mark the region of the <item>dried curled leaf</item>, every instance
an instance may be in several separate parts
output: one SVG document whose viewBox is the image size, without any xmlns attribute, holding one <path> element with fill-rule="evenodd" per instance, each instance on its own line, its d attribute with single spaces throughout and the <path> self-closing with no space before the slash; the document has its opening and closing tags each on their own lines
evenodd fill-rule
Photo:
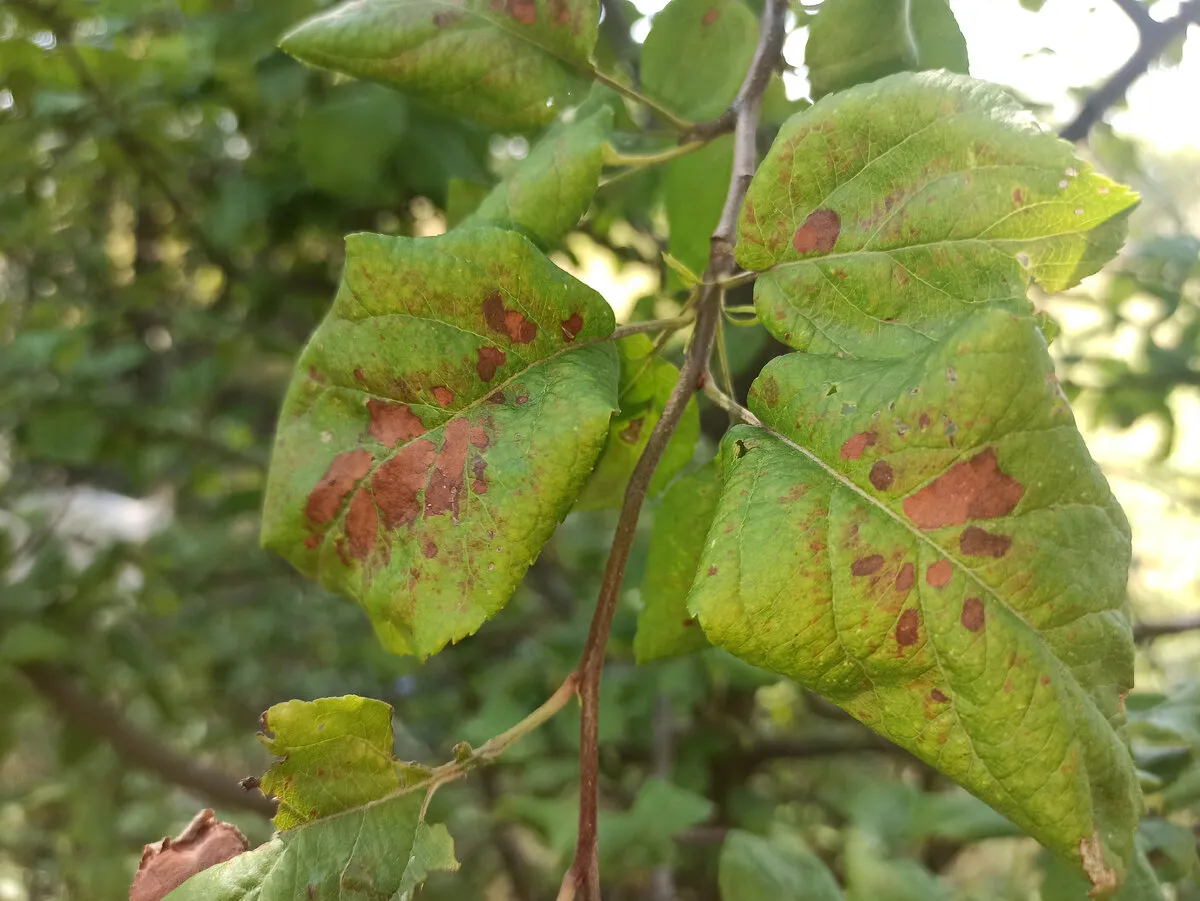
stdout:
<svg viewBox="0 0 1200 901">
<path fill-rule="evenodd" d="M 235 826 L 217 820 L 213 809 L 206 809 L 199 812 L 176 838 L 164 838 L 158 842 L 145 846 L 130 892 L 130 901 L 160 901 L 194 875 L 243 853 L 249 848 L 245 837 Z"/>
</svg>

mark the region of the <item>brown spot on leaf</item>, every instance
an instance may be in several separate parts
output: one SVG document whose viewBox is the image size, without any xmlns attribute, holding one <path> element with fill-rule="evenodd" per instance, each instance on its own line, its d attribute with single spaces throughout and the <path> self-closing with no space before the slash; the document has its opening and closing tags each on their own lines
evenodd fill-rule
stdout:
<svg viewBox="0 0 1200 901">
<path fill-rule="evenodd" d="M 482 457 L 478 457 L 473 461 L 472 468 L 473 480 L 471 488 L 474 493 L 478 495 L 486 494 L 488 490 L 489 484 L 486 478 L 487 463 Z"/>
<path fill-rule="evenodd" d="M 631 420 L 625 428 L 620 431 L 619 436 L 623 441 L 632 444 L 636 444 L 639 440 L 644 420 L 640 417 Z"/>
<path fill-rule="evenodd" d="M 1015 188 L 1012 195 L 1013 204 L 1016 206 L 1020 206 L 1023 204 L 1024 200 L 1023 194 L 1020 188 Z"/>
<path fill-rule="evenodd" d="M 960 621 L 965 628 L 972 632 L 979 632 L 985 625 L 985 611 L 982 601 L 976 597 L 969 597 L 964 602 L 961 610 Z"/>
<path fill-rule="evenodd" d="M 370 432 L 376 439 L 388 447 L 393 448 L 399 443 L 406 442 L 423 434 L 425 430 L 421 421 L 406 404 L 391 403 L 373 398 L 367 400 L 367 408 L 371 419 Z"/>
<path fill-rule="evenodd" d="M 421 511 L 419 495 L 426 482 L 427 473 L 436 453 L 436 446 L 426 438 L 407 445 L 391 459 L 385 462 L 372 476 L 371 487 L 378 507 L 383 514 L 385 528 L 392 529 L 415 522 Z"/>
<path fill-rule="evenodd" d="M 1094 831 L 1092 837 L 1081 839 L 1079 843 L 1079 853 L 1083 869 L 1093 887 L 1090 896 L 1105 896 L 1118 886 L 1118 878 L 1116 872 L 1106 864 L 1104 853 L 1103 844 L 1098 832 Z"/>
<path fill-rule="evenodd" d="M 911 589 L 915 581 L 915 568 L 914 564 L 910 562 L 906 562 L 902 566 L 896 577 L 894 585 L 895 589 L 899 592 L 906 592 Z"/>
<path fill-rule="evenodd" d="M 1009 536 L 990 533 L 978 527 L 969 526 L 961 533 L 959 545 L 961 552 L 970 556 L 986 556 L 996 558 L 1003 557 L 1011 547 L 1012 540 Z"/>
<path fill-rule="evenodd" d="M 217 820 L 212 809 L 206 809 L 199 812 L 176 838 L 166 838 L 145 846 L 130 892 L 130 901 L 159 901 L 191 877 L 213 866 L 229 860 L 248 850 L 248 841 L 236 827 Z"/>
<path fill-rule="evenodd" d="M 442 407 L 448 407 L 453 403 L 455 395 L 453 391 L 445 386 L 437 386 L 432 389 L 433 397 L 438 405 Z"/>
<path fill-rule="evenodd" d="M 881 569 L 885 561 L 882 555 L 876 554 L 853 561 L 851 567 L 851 571 L 854 576 L 861 576 L 873 574 Z"/>
<path fill-rule="evenodd" d="M 529 394 L 519 394 L 515 397 L 515 401 L 517 405 L 525 405 L 529 400 Z"/>
<path fill-rule="evenodd" d="M 430 538 L 426 536 L 421 539 L 421 547 L 423 556 L 428 559 L 436 558 L 439 550 L 437 544 Z"/>
<path fill-rule="evenodd" d="M 434 25 L 439 28 L 445 28 L 455 24 L 462 18 L 462 14 L 451 10 L 445 10 L 434 13 L 433 20 Z"/>
<path fill-rule="evenodd" d="M 355 368 L 353 371 L 353 375 L 356 381 L 363 382 L 365 381 L 365 375 L 364 371 L 360 368 Z"/>
<path fill-rule="evenodd" d="M 877 435 L 874 431 L 868 431 L 855 434 L 844 442 L 840 450 L 841 459 L 854 460 L 859 459 L 867 447 L 876 445 Z"/>
<path fill-rule="evenodd" d="M 1023 486 L 1010 476 L 999 470 L 994 449 L 989 447 L 968 460 L 957 463 L 944 474 L 915 494 L 905 499 L 902 505 L 906 514 L 920 529 L 933 529 L 962 524 L 971 519 L 987 519 L 1007 515 L 1015 508 L 1023 494 Z"/>
<path fill-rule="evenodd" d="M 707 27 L 716 22 L 719 16 L 719 12 L 716 8 L 711 8 L 706 11 L 702 17 L 702 24 Z"/>
<path fill-rule="evenodd" d="M 520 311 L 506 308 L 498 291 L 492 291 L 483 302 L 482 308 L 486 323 L 495 332 L 506 335 L 514 343 L 527 344 L 535 340 L 537 333 L 537 325 L 526 318 Z M 532 0 L 518 0 L 529 4 L 529 8 L 533 9 Z"/>
<path fill-rule="evenodd" d="M 489 443 L 488 435 L 483 425 L 471 425 L 469 429 L 469 440 L 471 445 L 481 450 L 487 449 Z"/>
<path fill-rule="evenodd" d="M 506 354 L 497 348 L 486 346 L 478 348 L 477 353 L 478 358 L 476 366 L 477 373 L 482 381 L 489 382 L 494 378 L 498 368 L 506 364 Z"/>
<path fill-rule="evenodd" d="M 362 448 L 340 454 L 333 459 L 326 473 L 310 493 L 306 506 L 306 515 L 313 523 L 324 523 L 332 519 L 356 483 L 365 476 L 370 469 L 372 457 L 368 451 Z"/>
<path fill-rule="evenodd" d="M 777 380 L 772 376 L 768 376 L 763 379 L 761 387 L 758 392 L 767 406 L 773 408 L 778 404 L 779 398 L 779 385 Z"/>
<path fill-rule="evenodd" d="M 345 526 L 346 535 L 349 541 L 349 549 L 351 556 L 364 561 L 374 548 L 378 526 L 378 516 L 373 500 L 364 486 L 358 490 L 353 497 L 347 514 Z"/>
<path fill-rule="evenodd" d="M 873 465 L 869 473 L 869 479 L 872 485 L 879 491 L 883 491 L 890 487 L 893 481 L 894 475 L 892 468 L 886 461 L 880 460 Z"/>
<path fill-rule="evenodd" d="M 952 576 L 952 568 L 950 562 L 946 560 L 941 560 L 928 567 L 926 574 L 926 580 L 929 585 L 936 588 L 941 588 L 948 584 Z"/>
<path fill-rule="evenodd" d="M 1046 675 L 1040 676 L 1040 683 L 1044 686 L 1049 685 L 1052 681 L 1050 676 Z"/>
<path fill-rule="evenodd" d="M 320 383 L 325 383 L 326 378 L 314 365 L 310 365 L 308 369 L 308 375 L 311 380 Z"/>
<path fill-rule="evenodd" d="M 564 340 L 568 342 L 573 342 L 583 327 L 584 321 L 580 314 L 576 312 L 560 323 L 560 327 Z"/>
<path fill-rule="evenodd" d="M 931 423 L 930 417 L 927 413 L 923 412 L 919 415 L 918 424 L 919 428 L 923 430 L 929 427 Z"/>
<path fill-rule="evenodd" d="M 305 547 L 311 550 L 317 548 L 321 542 L 321 535 L 310 535 L 303 542 Z"/>
<path fill-rule="evenodd" d="M 938 689 L 934 688 L 930 693 L 930 698 L 937 703 L 943 703 L 947 701 L 948 697 Z"/>
<path fill-rule="evenodd" d="M 449 511 L 454 521 L 458 522 L 459 498 L 463 486 L 468 444 L 469 423 L 463 419 L 454 419 L 445 426 L 443 444 L 434 458 L 425 494 L 425 513 L 427 517 L 441 515 Z"/>
<path fill-rule="evenodd" d="M 494 405 L 501 405 L 505 403 L 505 400 L 503 392 L 495 392 L 487 397 L 486 402 Z"/>
<path fill-rule="evenodd" d="M 715 566 L 710 566 L 708 573 L 709 576 L 715 576 L 718 572 L 718 568 Z"/>
<path fill-rule="evenodd" d="M 896 635 L 897 644 L 901 647 L 911 646 L 917 642 L 919 636 L 920 614 L 915 608 L 909 608 L 902 613 L 897 624 Z"/>
<path fill-rule="evenodd" d="M 800 253 L 815 251 L 826 253 L 832 250 L 836 243 L 840 230 L 840 218 L 837 213 L 829 209 L 818 209 L 809 214 L 805 221 L 796 231 L 793 237 L 793 248 Z"/>
</svg>

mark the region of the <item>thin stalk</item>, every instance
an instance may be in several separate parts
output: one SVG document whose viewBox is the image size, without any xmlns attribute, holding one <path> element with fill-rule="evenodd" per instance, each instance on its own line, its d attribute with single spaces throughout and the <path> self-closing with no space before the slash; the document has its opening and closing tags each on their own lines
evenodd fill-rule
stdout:
<svg viewBox="0 0 1200 901">
<path fill-rule="evenodd" d="M 617 340 L 631 335 L 658 332 L 672 333 L 691 324 L 696 318 L 695 312 L 689 312 L 675 318 L 632 323 L 617 326 L 611 336 L 611 340 Z"/>
<path fill-rule="evenodd" d="M 635 154 L 626 154 L 607 147 L 602 161 L 606 166 L 620 167 L 643 168 L 661 164 L 689 154 L 705 146 L 709 142 L 702 140 L 698 140 L 672 146 L 658 152 Z"/>
<path fill-rule="evenodd" d="M 624 84 L 594 68 L 591 73 L 596 81 L 610 88 L 625 97 L 647 108 L 677 131 L 684 133 L 690 132 L 695 128 L 695 124 L 679 117 L 655 101 L 635 89 Z"/>
</svg>

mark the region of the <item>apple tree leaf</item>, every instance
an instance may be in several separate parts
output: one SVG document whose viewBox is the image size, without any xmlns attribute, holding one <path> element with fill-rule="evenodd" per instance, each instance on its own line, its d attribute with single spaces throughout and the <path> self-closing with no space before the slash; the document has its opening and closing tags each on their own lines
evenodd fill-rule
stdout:
<svg viewBox="0 0 1200 901">
<path fill-rule="evenodd" d="M 752 663 L 796 679 L 955 780 L 1084 872 L 1101 897 L 1117 887 L 1131 857 L 1142 797 L 1123 736 L 1123 697 L 1133 683 L 1133 646 L 1124 590 L 1131 551 L 1128 523 L 1081 439 L 1040 335 L 1030 318 L 982 308 L 922 352 L 884 362 L 793 353 L 768 363 L 750 391 L 749 406 L 764 427 L 738 426 L 728 433 L 721 448 L 725 483 L 688 602 L 711 642 Z"/>
<path fill-rule="evenodd" d="M 305 62 L 357 77 L 381 82 L 427 101 L 450 113 L 467 116 L 489 126 L 522 128 L 543 125 L 555 119 L 566 103 L 584 95 L 590 79 L 590 57 L 597 38 L 599 7 L 597 0 L 350 0 L 303 21 L 281 39 L 281 49 Z"/>
<path fill-rule="evenodd" d="M 687 611 L 687 598 L 702 552 L 706 533 L 715 513 L 721 487 L 719 459 L 714 459 L 695 472 L 681 477 L 668 488 L 656 513 L 648 548 L 646 566 L 641 589 L 643 607 L 639 615 L 634 644 L 636 658 L 639 664 L 684 654 L 707 647 L 708 643 L 702 631 Z"/>
<path fill-rule="evenodd" d="M 965 74 L 969 71 L 966 43 L 947 0 L 824 0 L 814 18 L 810 21 L 805 56 L 813 99 L 898 72 L 939 69 Z"/>
<path fill-rule="evenodd" d="M 170 901 L 302 901 L 314 898 L 408 898 L 433 870 L 458 870 L 452 839 L 442 824 L 429 825 L 423 819 L 423 807 L 433 783 L 429 770 L 400 763 L 392 755 L 391 707 L 383 702 L 352 696 L 306 702 L 292 701 L 274 706 L 264 715 L 265 745 L 280 758 L 260 781 L 262 790 L 279 798 L 276 836 L 262 846 L 202 871 L 167 896 Z"/>
<path fill-rule="evenodd" d="M 617 406 L 618 359 L 609 341 L 615 318 L 603 298 L 553 265 L 527 239 L 514 232 L 478 227 L 420 239 L 362 234 L 349 236 L 344 274 L 331 310 L 301 355 L 281 413 L 266 492 L 262 542 L 326 587 L 354 598 L 365 608 L 383 643 L 392 651 L 425 657 L 472 632 L 503 607 L 559 521 L 566 515 L 604 445 L 611 413 Z"/>
<path fill-rule="evenodd" d="M 529 154 L 506 179 L 494 188 L 469 217 L 464 220 L 461 227 L 489 224 L 519 230 L 543 246 L 551 245 L 574 227 L 586 211 L 595 193 L 603 163 L 603 147 L 611 128 L 613 115 L 610 108 L 602 106 L 590 115 L 571 122 L 558 123 L 534 146 Z"/>
<path fill-rule="evenodd" d="M 1074 157 L 1072 147 L 1025 120 L 1015 101 L 1000 88 L 960 76 L 937 73 L 901 74 L 832 95 L 792 118 L 781 131 L 754 178 L 740 216 L 737 257 L 744 268 L 762 271 L 755 284 L 755 304 L 761 321 L 776 338 L 797 349 L 878 359 L 904 357 L 928 348 L 965 313 L 984 305 L 1024 313 L 1031 309 L 1025 293 L 1031 278 L 1049 292 L 1064 290 L 1095 271 L 1118 251 L 1124 235 L 1124 214 L 1137 201 L 1134 192 L 1098 174 Z"/>
</svg>

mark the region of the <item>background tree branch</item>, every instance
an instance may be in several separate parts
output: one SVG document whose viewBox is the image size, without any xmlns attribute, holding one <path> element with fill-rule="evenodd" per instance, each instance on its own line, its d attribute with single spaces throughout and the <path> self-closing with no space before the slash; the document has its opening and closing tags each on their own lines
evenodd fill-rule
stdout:
<svg viewBox="0 0 1200 901">
<path fill-rule="evenodd" d="M 1098 123 L 1110 108 L 1121 101 L 1132 84 L 1148 70 L 1150 66 L 1176 38 L 1181 37 L 1191 24 L 1200 24 L 1200 0 L 1185 0 L 1176 16 L 1161 22 L 1155 20 L 1138 0 L 1114 0 L 1139 29 L 1139 45 L 1128 61 L 1097 89 L 1088 96 L 1075 118 L 1060 131 L 1060 137 L 1073 142 L 1083 140 L 1094 125 Z"/>
<path fill-rule="evenodd" d="M 28 663 L 17 667 L 37 693 L 47 700 L 66 721 L 76 728 L 109 745 L 126 764 L 151 772 L 217 806 L 251 811 L 267 817 L 275 815 L 276 803 L 255 790 L 242 789 L 237 777 L 200 764 L 164 745 L 156 738 L 132 723 L 113 706 L 86 693 L 66 671 L 56 666 L 43 663 Z"/>
</svg>

